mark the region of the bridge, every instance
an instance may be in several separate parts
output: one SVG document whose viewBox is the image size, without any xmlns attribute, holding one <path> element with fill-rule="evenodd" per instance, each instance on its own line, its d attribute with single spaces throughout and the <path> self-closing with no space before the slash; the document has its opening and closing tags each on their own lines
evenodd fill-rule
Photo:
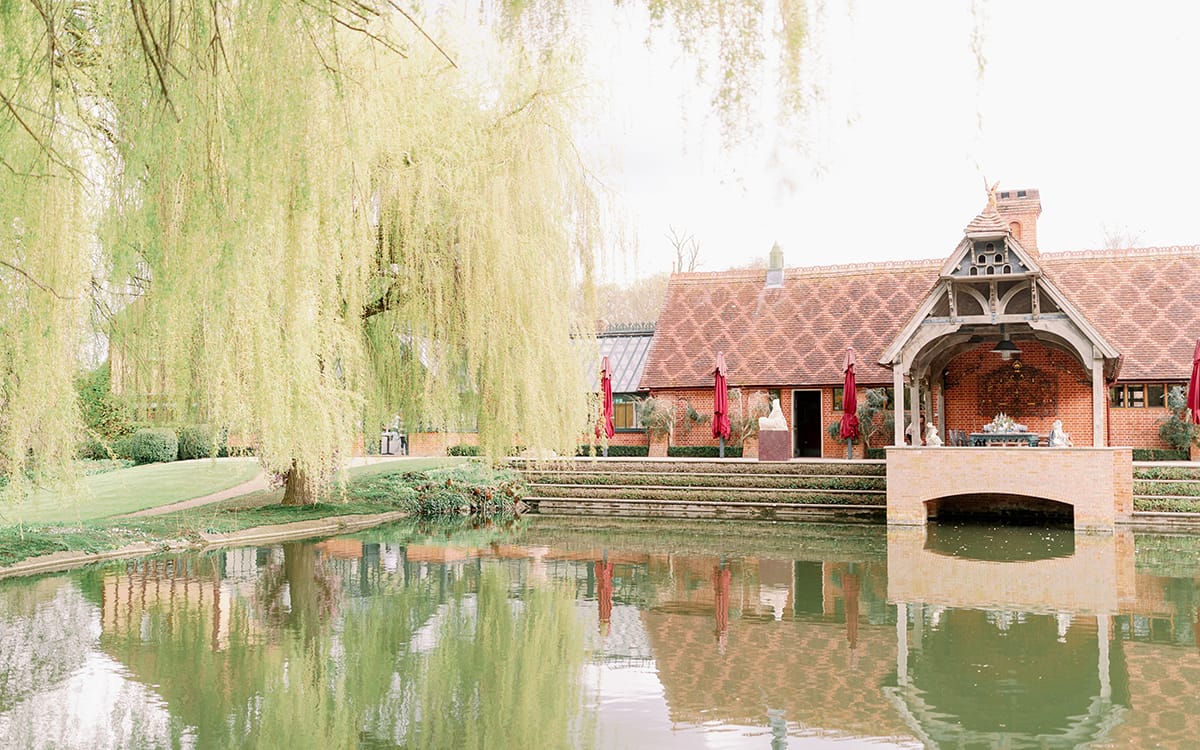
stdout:
<svg viewBox="0 0 1200 750">
<path fill-rule="evenodd" d="M 1040 448 L 1020 447 L 901 447 L 887 447 L 887 521 L 889 525 L 924 525 L 927 521 L 960 509 L 975 512 L 989 509 L 1026 509 L 1053 514 L 1069 515 L 1076 530 L 1110 530 L 1131 520 L 1133 508 L 1132 449 L 1123 447 Z"/>
</svg>

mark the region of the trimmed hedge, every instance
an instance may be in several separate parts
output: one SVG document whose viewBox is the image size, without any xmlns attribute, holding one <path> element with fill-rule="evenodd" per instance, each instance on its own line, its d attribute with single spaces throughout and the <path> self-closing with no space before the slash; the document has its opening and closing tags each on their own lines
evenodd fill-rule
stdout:
<svg viewBox="0 0 1200 750">
<path fill-rule="evenodd" d="M 447 456 L 463 456 L 476 457 L 482 455 L 480 447 L 476 445 L 459 444 L 447 447 Z"/>
<path fill-rule="evenodd" d="M 610 445 L 608 449 L 608 457 L 648 457 L 648 446 L 640 446 Z M 581 445 L 577 447 L 576 455 L 582 457 L 590 457 L 593 446 L 587 445 Z M 596 456 L 603 456 L 603 449 L 598 445 L 594 446 Z"/>
<path fill-rule="evenodd" d="M 667 456 L 673 458 L 719 458 L 719 446 L 673 446 L 667 448 Z M 725 446 L 725 458 L 742 458 L 742 446 Z"/>
<path fill-rule="evenodd" d="M 151 429 L 143 428 L 135 432 L 128 440 L 129 457 L 137 464 L 143 464 L 175 461 L 178 455 L 178 440 L 174 431 L 170 429 Z"/>
<path fill-rule="evenodd" d="M 1134 461 L 1186 461 L 1190 458 L 1187 450 L 1169 449 L 1135 448 L 1132 451 L 1132 457 Z"/>
</svg>

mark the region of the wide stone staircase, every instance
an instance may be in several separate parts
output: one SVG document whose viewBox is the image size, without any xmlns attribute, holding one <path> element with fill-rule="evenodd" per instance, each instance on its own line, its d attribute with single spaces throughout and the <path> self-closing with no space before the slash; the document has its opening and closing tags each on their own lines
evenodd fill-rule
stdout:
<svg viewBox="0 0 1200 750">
<path fill-rule="evenodd" d="M 514 459 L 511 465 L 522 473 L 530 487 L 525 503 L 542 515 L 589 515 L 637 517 L 732 518 L 774 520 L 883 521 L 886 517 L 886 469 L 884 461 L 811 459 L 786 462 L 760 462 L 754 460 L 581 458 L 545 460 Z"/>
</svg>

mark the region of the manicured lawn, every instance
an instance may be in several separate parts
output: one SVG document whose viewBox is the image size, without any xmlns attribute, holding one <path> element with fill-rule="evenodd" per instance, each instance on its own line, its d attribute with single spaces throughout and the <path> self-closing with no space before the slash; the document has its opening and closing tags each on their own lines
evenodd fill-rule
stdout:
<svg viewBox="0 0 1200 750">
<path fill-rule="evenodd" d="M 151 464 L 84 476 L 78 491 L 73 493 L 68 489 L 45 489 L 37 492 L 18 506 L 0 508 L 0 526 L 21 523 L 71 523 L 102 518 L 170 504 L 215 493 L 248 481 L 258 475 L 260 466 L 256 458 L 223 458 Z M 400 471 L 422 472 L 431 469 L 455 465 L 464 462 L 464 458 L 399 458 L 350 468 L 349 475 L 353 479 Z"/>
<path fill-rule="evenodd" d="M 40 490 L 18 505 L 0 508 L 0 526 L 21 523 L 69 523 L 121 514 L 198 497 L 223 490 L 253 479 L 261 470 L 256 458 L 221 458 L 151 464 L 82 477 L 78 491 L 58 488 Z"/>
</svg>

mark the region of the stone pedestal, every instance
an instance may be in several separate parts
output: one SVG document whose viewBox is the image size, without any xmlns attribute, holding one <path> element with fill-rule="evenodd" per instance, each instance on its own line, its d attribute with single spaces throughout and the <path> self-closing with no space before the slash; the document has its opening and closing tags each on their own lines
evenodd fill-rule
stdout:
<svg viewBox="0 0 1200 750">
<path fill-rule="evenodd" d="M 791 457 L 791 436 L 789 430 L 760 430 L 758 434 L 758 460 L 763 461 L 788 461 Z"/>
</svg>

